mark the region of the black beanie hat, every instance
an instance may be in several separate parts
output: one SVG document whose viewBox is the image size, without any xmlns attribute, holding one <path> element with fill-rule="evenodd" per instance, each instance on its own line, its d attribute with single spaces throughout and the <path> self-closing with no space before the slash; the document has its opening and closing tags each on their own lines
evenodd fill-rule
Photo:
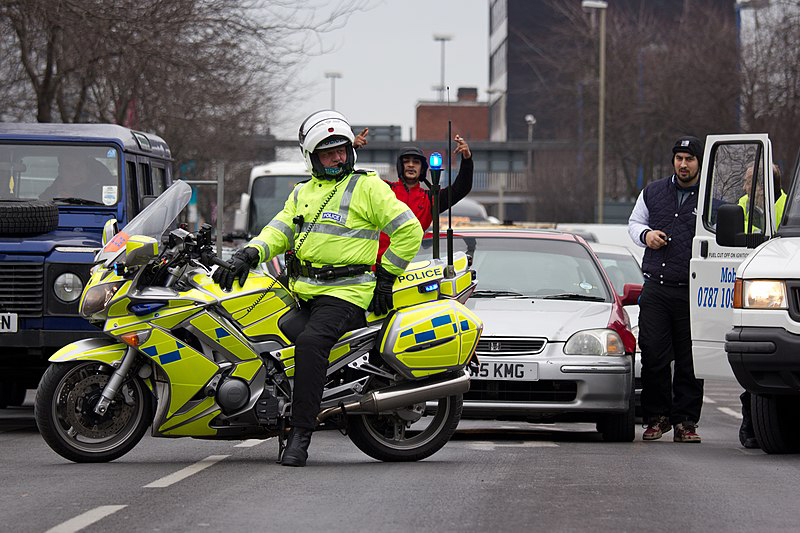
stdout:
<svg viewBox="0 0 800 533">
<path fill-rule="evenodd" d="M 420 174 L 420 179 L 422 180 L 426 179 L 429 165 L 424 153 L 420 148 L 414 146 L 410 146 L 403 149 L 398 156 L 396 163 L 396 167 L 398 175 L 398 178 L 403 179 L 403 165 L 402 160 L 404 156 L 412 156 L 418 158 L 421 162 L 422 166 Z"/>
<path fill-rule="evenodd" d="M 697 158 L 699 163 L 702 165 L 704 146 L 701 140 L 693 136 L 681 136 L 676 142 L 672 150 L 673 155 L 677 153 L 687 153 Z"/>
</svg>

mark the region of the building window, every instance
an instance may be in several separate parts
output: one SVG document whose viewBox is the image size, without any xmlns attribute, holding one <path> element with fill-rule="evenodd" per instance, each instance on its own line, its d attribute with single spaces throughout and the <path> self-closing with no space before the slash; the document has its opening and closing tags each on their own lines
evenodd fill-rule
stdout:
<svg viewBox="0 0 800 533">
<path fill-rule="evenodd" d="M 490 13 L 490 33 L 494 32 L 501 23 L 507 19 L 507 0 L 494 0 L 491 2 Z"/>
<path fill-rule="evenodd" d="M 490 60 L 490 82 L 494 82 L 497 78 L 506 72 L 507 41 L 504 40 L 492 54 Z"/>
</svg>

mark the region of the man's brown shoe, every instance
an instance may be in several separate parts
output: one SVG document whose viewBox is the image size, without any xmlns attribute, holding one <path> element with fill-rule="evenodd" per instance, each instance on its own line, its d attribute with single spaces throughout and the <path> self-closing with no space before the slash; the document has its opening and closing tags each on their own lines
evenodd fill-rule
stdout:
<svg viewBox="0 0 800 533">
<path fill-rule="evenodd" d="M 674 426 L 674 436 L 673 438 L 674 442 L 678 442 L 701 443 L 701 437 L 696 432 L 696 424 L 688 421 L 686 422 L 679 423 Z"/>
<path fill-rule="evenodd" d="M 644 432 L 642 438 L 644 440 L 656 440 L 661 438 L 664 433 L 670 431 L 671 427 L 666 417 L 660 416 L 649 423 Z"/>
</svg>

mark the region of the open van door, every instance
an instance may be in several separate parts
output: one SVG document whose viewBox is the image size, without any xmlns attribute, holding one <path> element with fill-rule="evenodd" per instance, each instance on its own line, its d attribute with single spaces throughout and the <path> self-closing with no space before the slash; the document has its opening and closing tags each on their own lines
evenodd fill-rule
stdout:
<svg viewBox="0 0 800 533">
<path fill-rule="evenodd" d="M 695 373 L 698 378 L 719 378 L 735 380 L 724 349 L 725 334 L 732 329 L 733 318 L 732 307 L 735 277 L 739 266 L 752 250 L 775 233 L 774 203 L 766 200 L 773 197 L 772 162 L 771 144 L 767 134 L 745 134 L 741 135 L 711 135 L 706 139 L 697 206 L 696 228 L 690 264 L 690 301 L 691 327 Z M 749 179 L 750 171 L 755 179 Z"/>
</svg>

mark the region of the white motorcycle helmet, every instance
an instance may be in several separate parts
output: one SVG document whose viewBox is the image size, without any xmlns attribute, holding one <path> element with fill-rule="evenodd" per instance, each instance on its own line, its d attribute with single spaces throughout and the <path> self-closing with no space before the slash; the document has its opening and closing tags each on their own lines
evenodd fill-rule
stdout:
<svg viewBox="0 0 800 533">
<path fill-rule="evenodd" d="M 299 141 L 301 150 L 303 154 L 307 170 L 313 175 L 320 178 L 336 179 L 352 171 L 356 160 L 356 156 L 353 144 L 355 137 L 348 122 L 342 114 L 332 110 L 322 110 L 312 114 L 302 122 L 299 132 Z M 315 151 L 347 144 L 347 159 L 344 165 L 340 167 L 338 172 L 332 173 L 330 169 L 326 170 L 321 163 Z"/>
</svg>

